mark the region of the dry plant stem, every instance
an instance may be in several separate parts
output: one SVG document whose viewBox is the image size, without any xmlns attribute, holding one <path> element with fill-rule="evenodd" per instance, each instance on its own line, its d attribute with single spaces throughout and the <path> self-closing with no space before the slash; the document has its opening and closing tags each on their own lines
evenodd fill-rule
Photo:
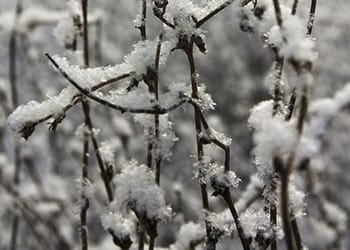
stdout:
<svg viewBox="0 0 350 250">
<path fill-rule="evenodd" d="M 226 174 L 230 169 L 230 146 L 223 143 L 212 136 L 210 128 L 201 110 L 198 105 L 194 105 L 195 102 L 193 100 L 189 101 L 193 106 L 198 115 L 204 129 L 208 135 L 209 143 L 213 143 L 219 147 L 225 152 L 224 170 Z M 224 199 L 227 203 L 230 209 L 232 215 L 235 221 L 236 226 L 238 233 L 240 239 L 244 250 L 248 250 L 250 249 L 249 244 L 247 240 L 244 235 L 244 231 L 242 226 L 241 225 L 237 211 L 232 200 L 229 188 L 227 188 L 225 192 L 221 194 Z"/>
<path fill-rule="evenodd" d="M 16 65 L 17 51 L 17 47 L 16 40 L 17 34 L 16 29 L 18 18 L 22 10 L 22 4 L 21 0 L 19 0 L 16 5 L 14 25 L 12 32 L 11 30 L 9 45 L 9 79 L 11 92 L 12 104 L 13 108 L 18 105 L 17 79 L 17 69 Z M 20 181 L 21 164 L 20 155 L 20 146 L 18 142 L 19 141 L 15 141 L 14 152 L 14 167 L 15 165 L 13 181 L 15 185 L 18 185 Z M 17 250 L 17 241 L 19 225 L 20 220 L 18 215 L 14 214 L 11 231 L 10 250 Z M 16 210 L 17 205 L 14 209 Z M 13 212 L 16 213 L 16 211 Z"/>
<path fill-rule="evenodd" d="M 154 250 L 155 237 L 151 236 L 150 235 L 149 242 L 149 250 Z"/>
<path fill-rule="evenodd" d="M 155 114 L 165 114 L 176 109 L 186 102 L 189 102 L 189 98 L 184 96 L 180 96 L 177 102 L 169 106 L 165 107 L 161 107 L 160 105 L 156 104 L 151 109 L 143 108 L 136 108 L 124 107 L 110 102 L 91 93 L 90 90 L 82 87 L 71 78 L 57 63 L 48 53 L 44 53 L 53 65 L 65 79 L 85 96 L 95 101 L 96 102 L 108 107 L 119 111 L 123 113 L 125 112 L 132 113 Z"/>
<path fill-rule="evenodd" d="M 249 250 L 250 248 L 249 243 L 245 237 L 243 228 L 241 225 L 238 214 L 234 206 L 229 189 L 227 189 L 225 193 L 222 195 L 224 199 L 228 205 L 233 218 L 235 218 L 234 219 L 239 237 L 244 250 Z"/>
<path fill-rule="evenodd" d="M 103 81 L 95 85 L 91 88 L 91 91 L 95 91 L 111 83 L 119 81 L 128 77 L 132 74 L 131 73 L 127 73 L 110 79 L 109 80 Z M 73 99 L 72 103 L 63 108 L 62 112 L 65 113 L 77 104 L 81 102 L 83 98 L 83 94 L 78 94 L 74 96 Z M 33 121 L 33 125 L 36 125 L 42 122 L 46 121 L 54 116 L 56 114 L 51 114 L 41 119 L 34 122 Z"/>
<path fill-rule="evenodd" d="M 139 230 L 138 234 L 139 238 L 138 246 L 138 250 L 144 250 L 144 244 L 145 232 L 142 226 L 143 225 L 139 225 Z"/>
<path fill-rule="evenodd" d="M 84 65 L 87 69 L 89 66 L 89 46 L 88 31 L 87 12 L 88 4 L 88 0 L 81 0 L 82 9 L 83 21 L 83 49 L 84 61 Z"/>
<path fill-rule="evenodd" d="M 281 27 L 282 27 L 283 22 L 281 9 L 280 7 L 279 0 L 273 0 L 273 1 L 275 12 L 277 24 Z"/>
<path fill-rule="evenodd" d="M 192 92 L 192 98 L 197 99 L 199 99 L 198 92 L 197 73 L 193 55 L 193 41 L 192 38 L 188 47 L 184 52 L 186 53 L 187 57 L 190 67 L 191 80 Z M 201 129 L 201 123 L 200 112 L 196 109 L 194 110 L 195 116 L 195 127 L 196 131 L 197 151 L 197 158 L 199 162 L 202 160 L 204 152 L 203 145 L 200 139 Z M 205 183 L 201 183 L 200 185 L 203 209 L 204 209 L 209 212 L 209 203 L 208 198 L 207 187 Z M 206 223 L 206 227 L 207 237 L 210 238 L 211 234 L 211 229 L 207 220 Z"/>
<path fill-rule="evenodd" d="M 271 244 L 271 250 L 277 250 L 277 243 L 275 230 L 277 225 L 277 208 L 275 203 L 273 200 L 270 205 L 270 222 L 272 227 L 273 235 L 272 233 Z M 276 185 L 275 181 L 273 181 L 272 186 L 272 191 L 275 192 L 276 190 Z"/>
<path fill-rule="evenodd" d="M 297 11 L 298 5 L 299 0 L 294 0 L 291 13 L 293 15 L 295 15 Z"/>
<path fill-rule="evenodd" d="M 302 90 L 301 102 L 300 107 L 300 111 L 298 119 L 297 127 L 299 135 L 301 135 L 303 131 L 303 129 L 308 108 L 308 102 L 309 90 L 307 85 L 305 83 Z"/>
<path fill-rule="evenodd" d="M 155 114 L 154 117 L 155 137 L 156 146 L 155 149 L 155 156 L 156 154 L 155 161 L 155 180 L 158 186 L 160 185 L 160 178 L 161 160 L 162 160 L 160 155 L 159 154 L 159 146 L 160 148 L 159 141 L 159 114 Z M 158 43 L 157 48 L 155 62 L 155 77 L 154 81 L 155 97 L 158 102 L 159 100 L 159 76 L 158 78 L 159 72 L 159 64 L 161 48 L 162 39 L 163 35 L 161 31 L 158 39 Z"/>
<path fill-rule="evenodd" d="M 109 202 L 113 201 L 113 194 L 112 190 L 110 186 L 110 181 L 112 178 L 105 168 L 103 162 L 101 155 L 99 151 L 98 143 L 93 133 L 93 126 L 90 114 L 89 105 L 87 101 L 85 102 L 83 97 L 83 108 L 85 119 L 85 125 L 87 126 L 92 142 L 96 158 L 100 169 L 100 173 L 106 190 Z M 85 68 L 89 67 L 88 41 L 88 35 L 87 12 L 87 7 L 88 3 L 87 0 L 82 0 L 83 21 L 84 31 L 83 36 L 84 36 L 83 40 L 84 52 L 84 58 Z M 106 82 L 101 83 L 95 86 L 101 87 L 109 81 L 104 81 Z"/>
<path fill-rule="evenodd" d="M 142 40 L 146 40 L 146 13 L 147 15 L 146 9 L 147 5 L 146 4 L 146 0 L 141 0 L 142 8 L 142 17 L 140 29 L 141 37 Z"/>
<path fill-rule="evenodd" d="M 80 236 L 81 250 L 88 250 L 88 241 L 87 214 L 89 206 L 89 199 L 85 195 L 85 186 L 88 179 L 88 165 L 89 143 L 89 133 L 92 133 L 91 129 L 87 132 L 85 128 L 84 132 L 83 151 L 82 164 L 81 183 L 82 187 L 81 196 L 81 202 L 82 202 L 81 206 L 80 217 Z M 88 33 L 87 14 L 88 0 L 81 0 L 83 21 L 83 47 L 84 67 L 87 68 L 89 67 L 89 54 Z M 82 107 L 84 115 L 85 121 L 85 126 L 87 129 L 90 118 L 90 110 L 88 101 L 83 97 L 82 103 Z"/>
<path fill-rule="evenodd" d="M 316 8 L 317 4 L 317 0 L 311 0 L 311 4 L 310 9 L 308 22 L 307 27 L 307 35 L 311 35 L 313 29 L 315 16 Z"/>
<path fill-rule="evenodd" d="M 273 98 L 274 103 L 273 104 L 273 108 L 272 115 L 274 116 L 279 112 L 282 99 L 281 81 L 284 64 L 284 58 L 279 56 L 277 51 L 276 55 L 275 70 L 275 82 Z M 276 205 L 273 200 L 270 204 L 270 222 L 273 229 L 273 232 L 271 240 L 271 250 L 277 250 L 277 242 L 275 233 L 275 229 L 277 226 L 277 210 Z M 276 192 L 276 186 L 277 184 L 274 178 L 278 178 L 276 177 L 278 176 L 275 171 L 273 174 L 272 187 L 272 192 Z"/>
<path fill-rule="evenodd" d="M 296 91 L 295 87 L 292 91 L 292 95 L 291 93 L 290 99 L 288 103 L 288 112 L 285 117 L 285 121 L 290 121 L 290 120 L 292 117 L 294 111 L 297 95 L 296 96 Z"/>
<path fill-rule="evenodd" d="M 83 150 L 82 164 L 81 181 L 82 188 L 81 195 L 81 201 L 80 222 L 80 234 L 81 250 L 87 250 L 88 248 L 87 224 L 87 213 L 89 206 L 89 199 L 85 196 L 84 192 L 86 184 L 85 182 L 88 180 L 88 168 L 89 140 L 89 133 L 91 133 L 91 131 L 86 131 L 85 129 L 84 133 Z M 87 124 L 87 117 L 89 117 L 89 105 L 87 101 L 83 99 L 82 105 L 85 118 L 85 127 Z"/>
<path fill-rule="evenodd" d="M 284 63 L 284 58 L 277 55 L 276 54 L 277 60 L 276 58 L 275 69 L 275 81 L 273 99 L 274 103 L 273 104 L 273 113 L 271 114 L 275 115 L 277 114 L 280 108 L 283 92 L 282 94 L 281 83 L 282 75 Z"/>
<path fill-rule="evenodd" d="M 209 13 L 204 17 L 196 22 L 196 26 L 197 28 L 204 24 L 206 22 L 221 11 L 227 7 L 235 1 L 233 0 L 228 0 L 222 4 L 218 7 Z"/>
<path fill-rule="evenodd" d="M 291 219 L 290 222 L 292 231 L 294 236 L 296 247 L 297 250 L 303 250 L 304 248 L 301 237 L 299 229 L 296 218 L 295 217 L 293 213 L 291 216 L 290 214 Z"/>
<path fill-rule="evenodd" d="M 93 47 L 94 47 L 94 61 L 95 65 L 99 65 L 101 62 L 101 48 L 102 30 L 102 22 L 103 21 L 99 20 L 96 22 L 95 31 L 95 39 Z"/>
<path fill-rule="evenodd" d="M 274 166 L 276 170 L 280 175 L 281 181 L 281 214 L 285 236 L 286 244 L 288 250 L 294 250 L 293 237 L 292 232 L 290 226 L 289 217 L 288 196 L 289 182 L 290 172 L 294 163 L 294 158 L 295 156 L 293 152 L 288 159 L 286 165 L 284 164 L 283 160 L 279 157 L 274 157 L 273 162 Z"/>
</svg>

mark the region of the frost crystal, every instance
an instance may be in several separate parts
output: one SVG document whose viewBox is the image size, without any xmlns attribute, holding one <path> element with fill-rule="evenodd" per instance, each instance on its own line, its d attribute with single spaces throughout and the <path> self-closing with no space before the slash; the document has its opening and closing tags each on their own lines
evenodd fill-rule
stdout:
<svg viewBox="0 0 350 250">
<path fill-rule="evenodd" d="M 153 220 L 164 220 L 170 216 L 171 211 L 170 207 L 166 206 L 162 189 L 158 186 L 156 184 L 154 180 L 154 175 L 150 169 L 145 165 L 140 165 L 135 161 L 131 161 L 124 164 L 121 173 L 114 178 L 114 183 L 116 187 L 116 195 L 115 199 L 110 206 L 111 210 L 117 212 L 119 211 L 125 213 L 130 209 L 134 211 L 139 216 L 144 216 L 148 219 Z"/>
</svg>

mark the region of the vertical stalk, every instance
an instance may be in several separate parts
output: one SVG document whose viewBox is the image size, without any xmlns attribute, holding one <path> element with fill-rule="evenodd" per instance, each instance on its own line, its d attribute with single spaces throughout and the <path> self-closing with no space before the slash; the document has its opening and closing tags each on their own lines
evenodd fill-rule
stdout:
<svg viewBox="0 0 350 250">
<path fill-rule="evenodd" d="M 160 185 L 160 178 L 161 158 L 159 150 L 159 132 L 160 134 L 159 127 L 160 123 L 159 118 L 159 114 L 155 114 L 154 117 L 155 134 L 156 150 L 156 156 L 155 160 L 156 164 L 155 169 L 155 179 L 158 186 Z M 158 78 L 159 72 L 159 62 L 160 58 L 161 46 L 163 35 L 163 33 L 161 32 L 158 39 L 158 43 L 157 48 L 155 62 L 155 76 L 154 83 L 155 97 L 158 102 L 159 100 L 159 76 Z"/>
<path fill-rule="evenodd" d="M 88 250 L 87 219 L 87 213 L 89 205 L 89 201 L 85 194 L 84 186 L 85 186 L 88 179 L 88 163 L 89 141 L 89 133 L 92 133 L 92 131 L 87 131 L 90 117 L 90 111 L 88 101 L 83 97 L 82 103 L 82 107 L 85 119 L 84 139 L 83 146 L 82 172 L 82 184 L 81 202 L 84 202 L 81 206 L 80 217 L 80 232 L 81 250 Z M 87 68 L 89 67 L 89 54 L 88 33 L 87 14 L 88 0 L 81 0 L 83 21 L 83 47 L 84 67 Z"/>
<path fill-rule="evenodd" d="M 149 244 L 149 250 L 154 250 L 155 237 L 151 236 L 150 235 Z"/>
<path fill-rule="evenodd" d="M 84 65 L 87 69 L 89 66 L 89 48 L 88 31 L 87 12 L 88 4 L 88 0 L 81 0 L 82 9 L 83 23 L 83 51 L 84 61 Z"/>
<path fill-rule="evenodd" d="M 83 153 L 82 162 L 81 183 L 82 187 L 81 196 L 81 200 L 80 223 L 80 232 L 81 250 L 88 250 L 87 221 L 87 213 L 89 206 L 89 200 L 87 196 L 86 198 L 85 191 L 86 182 L 88 179 L 88 172 L 89 138 L 89 133 L 92 131 L 87 131 L 87 125 L 84 131 Z M 83 110 L 85 117 L 85 124 L 87 124 L 87 119 L 89 111 L 89 106 L 87 102 L 82 102 Z"/>
<path fill-rule="evenodd" d="M 197 73 L 195 64 L 193 56 L 193 40 L 192 37 L 189 46 L 184 50 L 187 56 L 188 61 L 190 66 L 191 81 L 192 93 L 192 98 L 197 99 L 199 98 L 198 93 Z M 195 121 L 196 136 L 197 148 L 197 157 L 198 161 L 201 161 L 203 157 L 204 152 L 203 145 L 200 139 L 200 135 L 202 130 L 201 127 L 201 121 L 199 111 L 195 109 L 194 111 Z M 200 185 L 203 209 L 209 211 L 209 204 L 207 190 L 207 186 L 205 183 L 201 183 Z M 211 229 L 209 224 L 206 220 L 206 227 L 207 237 L 209 238 L 211 234 Z"/>
<path fill-rule="evenodd" d="M 281 82 L 284 64 L 284 58 L 279 56 L 277 50 L 276 54 L 275 69 L 275 78 L 273 98 L 274 104 L 273 102 L 273 107 L 272 114 L 273 116 L 277 115 L 280 109 L 281 102 L 283 98 L 282 97 L 283 93 L 282 92 L 281 86 Z M 275 232 L 275 230 L 277 226 L 277 208 L 274 200 L 270 204 L 270 223 L 272 227 L 273 235 L 272 233 L 271 244 L 271 250 L 277 250 L 277 242 Z M 276 191 L 276 186 L 277 184 L 275 178 L 278 178 L 278 174 L 276 173 L 276 169 L 274 166 L 274 172 L 272 177 L 271 192 L 275 193 Z"/>
<path fill-rule="evenodd" d="M 280 7 L 280 5 L 279 0 L 273 0 L 273 3 L 275 11 L 276 19 L 277 23 L 281 28 L 283 23 L 281 8 Z"/>
<path fill-rule="evenodd" d="M 144 250 L 144 242 L 145 232 L 143 227 L 140 223 L 138 226 L 139 229 L 138 232 L 139 239 L 138 244 L 138 250 Z"/>
<path fill-rule="evenodd" d="M 316 8 L 317 4 L 317 0 L 311 0 L 311 4 L 310 8 L 309 17 L 307 25 L 307 35 L 311 35 L 313 29 L 315 16 Z"/>
<path fill-rule="evenodd" d="M 22 11 L 22 4 L 21 0 L 19 0 L 16 5 L 14 25 L 13 29 L 11 32 L 9 43 L 9 79 L 11 91 L 11 99 L 13 108 L 18 105 L 18 99 L 17 78 L 17 69 L 16 65 L 17 51 L 17 32 L 16 30 L 17 26 L 18 18 Z M 14 153 L 14 174 L 13 179 L 14 185 L 18 185 L 20 182 L 21 163 L 20 156 L 20 147 L 19 143 L 15 140 Z M 18 214 L 14 210 L 14 216 L 12 224 L 11 233 L 10 246 L 10 250 L 17 250 L 17 241 L 19 225 L 20 220 Z M 17 205 L 14 209 L 16 210 Z"/>
<path fill-rule="evenodd" d="M 298 2 L 298 0 L 294 0 L 292 8 L 292 10 L 291 14 L 294 15 L 295 15 L 297 10 L 299 0 Z"/>
<path fill-rule="evenodd" d="M 142 17 L 140 29 L 141 37 L 142 40 L 146 40 L 146 13 L 147 15 L 146 9 L 147 5 L 146 4 L 146 0 L 141 0 L 142 2 L 141 1 L 142 7 L 141 5 L 142 11 Z"/>
</svg>

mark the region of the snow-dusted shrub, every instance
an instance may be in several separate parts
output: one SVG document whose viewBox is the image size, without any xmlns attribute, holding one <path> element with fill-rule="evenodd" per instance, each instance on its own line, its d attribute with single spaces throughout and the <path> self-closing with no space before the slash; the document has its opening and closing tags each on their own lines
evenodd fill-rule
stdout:
<svg viewBox="0 0 350 250">
<path fill-rule="evenodd" d="M 1 202 L 0 217 L 5 229 L 1 233 L 0 249 L 83 249 L 167 249 L 172 250 L 213 249 L 279 249 L 283 243 L 287 249 L 342 249 L 348 226 L 345 202 L 337 204 L 336 199 L 327 195 L 327 182 L 320 181 L 331 167 L 331 160 L 323 152 L 327 145 L 326 136 L 336 118 L 350 107 L 350 88 L 348 83 L 331 98 L 312 99 L 317 77 L 318 49 L 323 39 L 316 40 L 313 31 L 317 0 L 312 0 L 310 8 L 302 1 L 256 0 L 169 0 L 108 1 L 68 0 L 56 3 L 42 3 L 17 0 L 11 11 L 0 13 L 0 31 L 9 37 L 8 50 L 0 49 L 8 57 L 9 77 L 5 80 L 0 67 L 0 97 L 4 116 L 0 117 L 0 169 Z M 256 41 L 252 48 L 214 47 L 212 42 L 233 36 L 247 45 Z M 262 46 L 272 62 L 269 73 L 253 75 L 263 63 L 256 59 Z M 232 117 L 244 120 L 244 127 L 250 130 L 252 141 Z M 247 179 L 247 171 L 239 171 L 250 164 L 254 166 L 255 172 Z M 219 131 L 226 130 L 223 121 L 230 122 L 230 137 Z M 233 24 L 249 34 L 249 38 L 234 30 Z M 42 131 L 42 123 L 48 123 L 50 134 Z M 19 136 L 14 136 L 4 125 L 6 115 L 8 127 Z M 251 84 L 253 78 L 269 86 Z M 216 62 L 201 59 L 210 57 L 224 60 Z M 259 91 L 270 94 L 263 101 Z M 247 53 L 247 61 L 241 60 L 241 53 Z M 253 104 L 247 97 L 258 95 Z M 215 88 L 222 96 L 214 98 Z M 224 99 L 229 100 L 224 106 L 219 105 Z M 248 158 L 246 150 L 248 144 L 251 151 Z M 229 83 L 221 81 L 227 74 Z M 236 69 L 239 75 L 230 75 Z M 247 73 L 244 68 L 254 68 Z"/>
</svg>

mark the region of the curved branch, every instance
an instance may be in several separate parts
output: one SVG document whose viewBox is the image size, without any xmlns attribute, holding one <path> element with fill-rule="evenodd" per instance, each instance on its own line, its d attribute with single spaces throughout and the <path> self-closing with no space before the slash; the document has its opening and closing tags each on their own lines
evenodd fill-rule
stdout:
<svg viewBox="0 0 350 250">
<path fill-rule="evenodd" d="M 165 114 L 176 109 L 186 102 L 188 102 L 189 98 L 184 96 L 179 98 L 178 102 L 173 104 L 168 107 L 162 107 L 158 104 L 156 104 L 151 108 L 138 108 L 124 107 L 120 105 L 112 103 L 91 93 L 88 89 L 82 87 L 71 78 L 57 63 L 47 52 L 45 55 L 64 78 L 71 84 L 76 88 L 85 96 L 95 101 L 96 102 L 108 107 L 119 111 L 122 113 L 126 112 L 131 113 L 157 114 Z"/>
</svg>

